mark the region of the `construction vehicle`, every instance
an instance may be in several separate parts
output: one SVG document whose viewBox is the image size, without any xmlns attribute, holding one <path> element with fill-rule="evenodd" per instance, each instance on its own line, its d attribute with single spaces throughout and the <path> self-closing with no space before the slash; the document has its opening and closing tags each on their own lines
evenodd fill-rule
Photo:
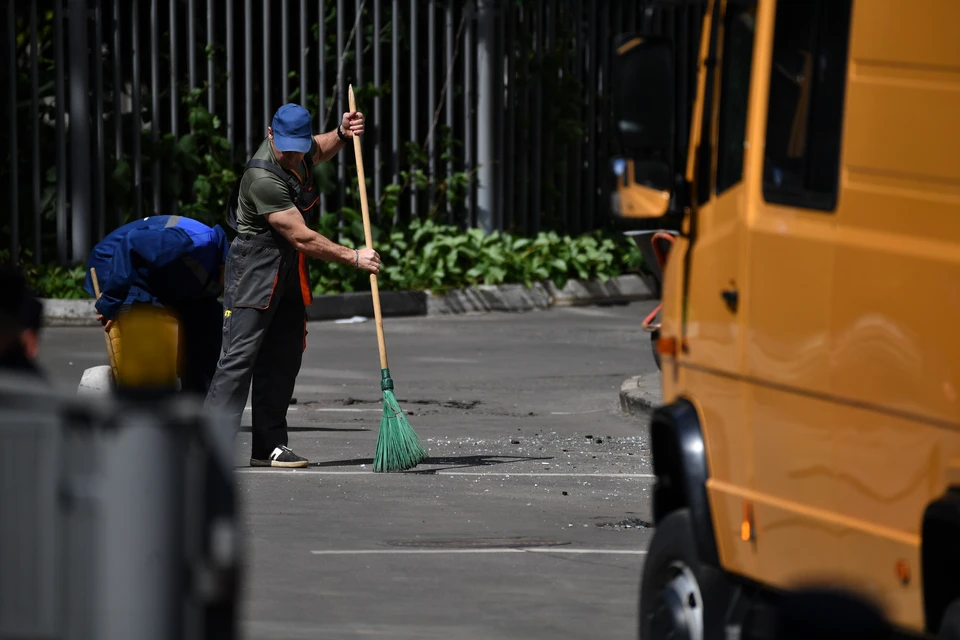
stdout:
<svg viewBox="0 0 960 640">
<path fill-rule="evenodd" d="M 614 100 L 620 145 L 630 162 L 620 182 L 620 217 L 654 224 L 665 216 L 678 220 L 678 232 L 664 268 L 661 331 L 656 343 L 662 366 L 662 402 L 651 416 L 656 531 L 642 571 L 638 622 L 640 638 L 764 637 L 756 621 L 784 594 L 817 583 L 842 588 L 875 604 L 898 633 L 920 637 L 960 638 L 960 338 L 960 154 L 960 2 L 951 0 L 705 0 L 688 145 L 678 151 L 678 50 L 672 39 L 645 33 L 623 34 L 615 44 Z"/>
</svg>

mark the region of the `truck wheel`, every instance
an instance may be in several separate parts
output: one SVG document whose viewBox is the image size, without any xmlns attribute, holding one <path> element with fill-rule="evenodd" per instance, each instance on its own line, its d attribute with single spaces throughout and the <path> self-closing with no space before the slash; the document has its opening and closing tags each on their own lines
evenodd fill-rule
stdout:
<svg viewBox="0 0 960 640">
<path fill-rule="evenodd" d="M 731 589 L 722 574 L 717 570 L 702 565 L 698 556 L 689 509 L 681 509 L 671 513 L 659 523 L 645 561 L 640 588 L 639 617 L 639 640 L 657 640 L 670 638 L 674 640 L 710 640 L 724 637 L 724 619 L 730 600 Z"/>
<path fill-rule="evenodd" d="M 946 610 L 942 618 L 939 632 L 937 636 L 938 640 L 960 640 L 960 599 L 953 601 Z"/>
<path fill-rule="evenodd" d="M 661 370 L 661 361 L 657 346 L 657 341 L 659 337 L 659 330 L 654 330 L 656 331 L 651 332 L 651 346 L 654 359 L 658 370 Z"/>
</svg>

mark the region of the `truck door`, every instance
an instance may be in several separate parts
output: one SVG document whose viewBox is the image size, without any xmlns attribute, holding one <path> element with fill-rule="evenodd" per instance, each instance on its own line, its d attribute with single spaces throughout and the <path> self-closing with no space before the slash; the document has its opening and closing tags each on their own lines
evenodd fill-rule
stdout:
<svg viewBox="0 0 960 640">
<path fill-rule="evenodd" d="M 741 310 L 746 291 L 743 277 L 745 242 L 743 220 L 747 197 L 744 176 L 745 137 L 756 20 L 756 1 L 728 0 L 717 4 L 711 27 L 711 48 L 707 58 L 702 124 L 692 132 L 696 162 L 688 172 L 699 207 L 689 220 L 690 252 L 682 256 L 686 261 L 684 276 L 689 278 L 684 303 L 683 342 L 685 350 L 677 359 L 688 388 L 697 388 L 697 401 L 703 412 L 710 476 L 708 487 L 719 549 L 728 569 L 749 574 L 754 561 L 751 549 L 739 544 L 742 508 L 742 489 L 751 484 L 749 432 L 745 428 L 742 373 L 742 345 L 744 337 Z"/>
<path fill-rule="evenodd" d="M 759 142 L 747 168 L 753 188 L 747 223 L 748 266 L 745 272 L 749 295 L 745 302 L 744 376 L 747 381 L 748 419 L 753 439 L 755 496 L 752 503 L 759 568 L 765 582 L 786 587 L 807 576 L 829 577 L 838 574 L 838 537 L 834 453 L 835 438 L 830 357 L 831 304 L 835 261 L 835 206 L 850 0 L 779 0 L 765 5 L 763 46 L 759 46 L 753 106 L 760 116 L 751 121 L 750 139 Z"/>
</svg>

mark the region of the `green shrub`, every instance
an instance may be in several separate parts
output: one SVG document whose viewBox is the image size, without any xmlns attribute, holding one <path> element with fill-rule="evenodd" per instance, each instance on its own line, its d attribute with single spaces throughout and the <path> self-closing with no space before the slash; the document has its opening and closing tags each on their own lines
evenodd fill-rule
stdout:
<svg viewBox="0 0 960 640">
<path fill-rule="evenodd" d="M 630 240 L 621 236 L 613 236 L 599 231 L 575 237 L 561 236 L 552 231 L 538 234 L 535 238 L 522 238 L 499 232 L 486 235 L 478 228 L 462 232 L 457 227 L 414 219 L 406 228 L 374 232 L 374 245 L 384 261 L 377 283 L 382 290 L 429 290 L 437 293 L 484 284 L 494 285 L 519 283 L 529 287 L 538 282 L 551 281 L 558 287 L 563 287 L 569 279 L 606 279 L 641 269 L 643 261 L 640 252 Z M 369 275 L 350 266 L 311 261 L 311 278 L 315 294 L 369 290 Z M 344 227 L 341 231 L 340 242 L 353 248 L 364 246 L 362 225 L 358 214 L 346 208 L 343 212 Z M 320 232 L 329 235 L 335 231 L 336 216 L 330 215 L 321 224 Z"/>
</svg>

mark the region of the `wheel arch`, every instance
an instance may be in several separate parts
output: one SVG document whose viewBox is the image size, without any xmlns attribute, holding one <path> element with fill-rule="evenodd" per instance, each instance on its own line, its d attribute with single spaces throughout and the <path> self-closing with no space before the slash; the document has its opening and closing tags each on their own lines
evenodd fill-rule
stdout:
<svg viewBox="0 0 960 640">
<path fill-rule="evenodd" d="M 693 403 L 683 397 L 671 403 L 660 407 L 654 411 L 651 421 L 651 444 L 656 481 L 653 496 L 654 521 L 658 523 L 673 511 L 685 507 L 690 509 L 698 552 L 703 563 L 715 567 L 720 566 L 711 512 L 705 485 L 709 475 L 700 417 Z"/>
<path fill-rule="evenodd" d="M 924 611 L 927 631 L 935 634 L 939 630 L 944 612 L 951 603 L 960 597 L 960 546 L 957 542 L 960 538 L 960 487 L 952 486 L 942 496 L 928 505 L 924 511 L 921 532 L 921 562 L 922 570 Z"/>
</svg>

